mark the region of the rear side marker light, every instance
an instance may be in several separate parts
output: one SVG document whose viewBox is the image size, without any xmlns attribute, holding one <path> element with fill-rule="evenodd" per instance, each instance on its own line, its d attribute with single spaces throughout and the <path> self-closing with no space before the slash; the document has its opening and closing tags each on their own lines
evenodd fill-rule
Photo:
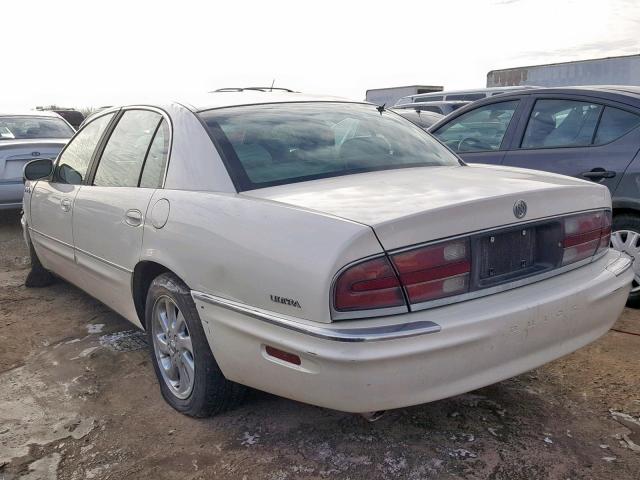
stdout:
<svg viewBox="0 0 640 480">
<path fill-rule="evenodd" d="M 265 346 L 265 350 L 268 355 L 283 361 L 289 363 L 296 365 L 301 365 L 301 360 L 299 356 L 292 353 L 286 352 L 271 346 Z"/>
</svg>

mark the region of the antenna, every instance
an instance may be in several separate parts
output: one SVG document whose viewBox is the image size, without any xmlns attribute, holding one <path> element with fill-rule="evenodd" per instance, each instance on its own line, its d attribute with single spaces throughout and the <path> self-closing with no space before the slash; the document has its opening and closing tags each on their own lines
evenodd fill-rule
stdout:
<svg viewBox="0 0 640 480">
<path fill-rule="evenodd" d="M 275 82 L 275 78 L 274 78 L 271 85 L 270 90 L 271 91 L 273 91 L 273 89 Z"/>
</svg>

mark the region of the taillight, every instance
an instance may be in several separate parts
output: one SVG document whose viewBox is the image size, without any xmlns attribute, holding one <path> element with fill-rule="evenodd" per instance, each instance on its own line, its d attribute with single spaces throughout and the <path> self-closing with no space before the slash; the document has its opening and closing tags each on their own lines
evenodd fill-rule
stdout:
<svg viewBox="0 0 640 480">
<path fill-rule="evenodd" d="M 474 233 L 469 236 L 409 249 L 363 261 L 346 268 L 338 277 L 334 285 L 334 309 L 338 312 L 351 312 L 394 307 L 404 307 L 405 312 L 413 310 L 413 305 L 481 290 L 496 285 L 531 276 L 583 260 L 593 258 L 595 254 L 607 249 L 610 243 L 612 218 L 608 209 L 529 222 L 525 228 L 519 225 L 487 232 Z M 472 245 L 477 264 L 472 266 Z M 340 318 L 354 318 L 352 313 Z M 387 310 L 377 315 L 387 315 Z M 493 276 L 496 269 L 499 275 Z M 420 304 L 415 310 L 423 308 Z"/>
<path fill-rule="evenodd" d="M 471 268 L 469 239 L 451 241 L 414 249 L 392 255 L 391 258 L 397 270 L 408 297 L 410 303 L 414 304 L 463 293 L 469 291 L 469 276 Z"/>
<path fill-rule="evenodd" d="M 365 261 L 348 268 L 340 274 L 335 284 L 334 301 L 334 308 L 339 311 L 365 310 L 400 306 L 404 307 L 405 303 L 399 281 L 387 257 L 380 257 L 371 260 Z"/>
<path fill-rule="evenodd" d="M 612 215 L 611 211 L 605 211 L 604 214 L 602 232 L 599 246 L 598 247 L 597 252 L 609 248 L 611 239 L 612 227 Z"/>
<path fill-rule="evenodd" d="M 611 212 L 602 210 L 594 212 L 587 213 L 569 216 L 564 219 L 564 234 L 563 247 L 564 249 L 562 263 L 564 265 L 576 262 L 590 257 L 594 255 L 596 251 L 602 248 L 602 242 L 606 242 L 606 246 L 608 247 L 611 230 Z"/>
</svg>

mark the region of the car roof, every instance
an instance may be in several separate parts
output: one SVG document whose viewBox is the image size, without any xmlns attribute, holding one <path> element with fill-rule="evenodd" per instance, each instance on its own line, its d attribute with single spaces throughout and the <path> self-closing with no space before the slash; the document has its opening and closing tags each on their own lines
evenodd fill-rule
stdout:
<svg viewBox="0 0 640 480">
<path fill-rule="evenodd" d="M 466 105 L 472 102 L 468 100 L 445 100 L 443 101 L 437 101 L 419 102 L 407 103 L 393 106 L 393 108 L 400 109 L 413 109 L 417 108 L 421 106 L 430 105 L 438 106 L 453 105 Z"/>
<path fill-rule="evenodd" d="M 536 86 L 506 86 L 502 87 L 484 87 L 472 89 L 448 90 L 444 90 L 436 92 L 431 92 L 419 94 L 406 95 L 411 97 L 426 96 L 435 96 L 455 94 L 469 94 L 473 93 L 494 92 L 498 92 L 516 90 L 520 90 L 540 88 Z"/>
<path fill-rule="evenodd" d="M 217 91 L 189 98 L 176 102 L 185 106 L 195 112 L 199 112 L 213 109 L 245 105 L 265 104 L 274 103 L 309 102 L 333 102 L 366 103 L 368 102 L 356 101 L 340 97 L 320 95 L 313 95 L 296 92 L 277 90 L 270 91 L 266 90 L 234 90 L 230 89 L 227 91 Z"/>
<path fill-rule="evenodd" d="M 10 110 L 8 111 L 0 110 L 0 117 L 5 117 L 9 116 L 14 117 L 24 117 L 28 116 L 35 117 L 49 117 L 62 118 L 58 114 L 52 111 L 28 110 L 20 111 L 16 111 Z"/>
</svg>

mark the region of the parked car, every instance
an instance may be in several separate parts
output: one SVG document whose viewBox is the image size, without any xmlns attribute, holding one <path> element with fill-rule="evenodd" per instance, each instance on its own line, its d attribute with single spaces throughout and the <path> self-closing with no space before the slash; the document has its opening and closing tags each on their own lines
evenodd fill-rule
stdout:
<svg viewBox="0 0 640 480">
<path fill-rule="evenodd" d="M 63 119 L 58 115 L 52 112 L 34 112 L 20 113 L 0 113 L 0 210 L 19 209 L 22 205 L 23 187 L 22 176 L 24 165 L 29 161 L 35 158 L 55 158 L 58 153 L 75 132 L 73 128 Z"/>
<path fill-rule="evenodd" d="M 427 129 L 442 119 L 444 115 L 437 113 L 429 111 L 425 111 L 418 109 L 401 109 L 395 110 L 394 111 L 403 117 L 411 121 L 426 130 Z"/>
<path fill-rule="evenodd" d="M 613 198 L 613 245 L 635 258 L 636 277 L 629 301 L 629 306 L 640 307 L 640 170 L 640 87 L 604 86 L 600 87 L 575 87 L 526 90 L 480 101 L 455 113 L 432 127 L 431 132 L 466 161 L 528 168 L 548 171 L 590 180 L 609 187 Z"/>
<path fill-rule="evenodd" d="M 78 129 L 84 120 L 84 116 L 81 112 L 74 109 L 62 109 L 58 110 L 52 110 L 58 114 L 66 120 L 74 129 Z"/>
<path fill-rule="evenodd" d="M 497 87 L 463 90 L 442 91 L 422 94 L 409 95 L 402 97 L 396 102 L 395 107 L 406 104 L 426 102 L 447 101 L 463 101 L 470 102 L 505 93 L 511 93 L 516 91 L 539 88 L 534 86 L 506 86 L 502 87 Z"/>
<path fill-rule="evenodd" d="M 630 257 L 608 248 L 611 204 L 608 189 L 591 182 L 529 170 L 464 165 L 453 153 L 420 128 L 392 112 L 371 104 L 285 92 L 229 91 L 177 103 L 107 109 L 94 117 L 76 134 L 56 160 L 34 160 L 25 167 L 24 229 L 33 262 L 26 286 L 45 286 L 57 275 L 71 281 L 148 333 L 154 366 L 164 398 L 177 410 L 193 416 L 210 415 L 238 401 L 245 385 L 307 403 L 349 412 L 367 412 L 422 403 L 472 390 L 521 373 L 573 351 L 603 335 L 617 319 L 625 303 L 633 276 Z"/>
<path fill-rule="evenodd" d="M 460 108 L 461 108 L 472 102 L 469 101 L 432 101 L 434 102 L 412 103 L 392 107 L 395 111 L 406 110 L 417 110 L 436 113 L 445 116 Z"/>
</svg>

